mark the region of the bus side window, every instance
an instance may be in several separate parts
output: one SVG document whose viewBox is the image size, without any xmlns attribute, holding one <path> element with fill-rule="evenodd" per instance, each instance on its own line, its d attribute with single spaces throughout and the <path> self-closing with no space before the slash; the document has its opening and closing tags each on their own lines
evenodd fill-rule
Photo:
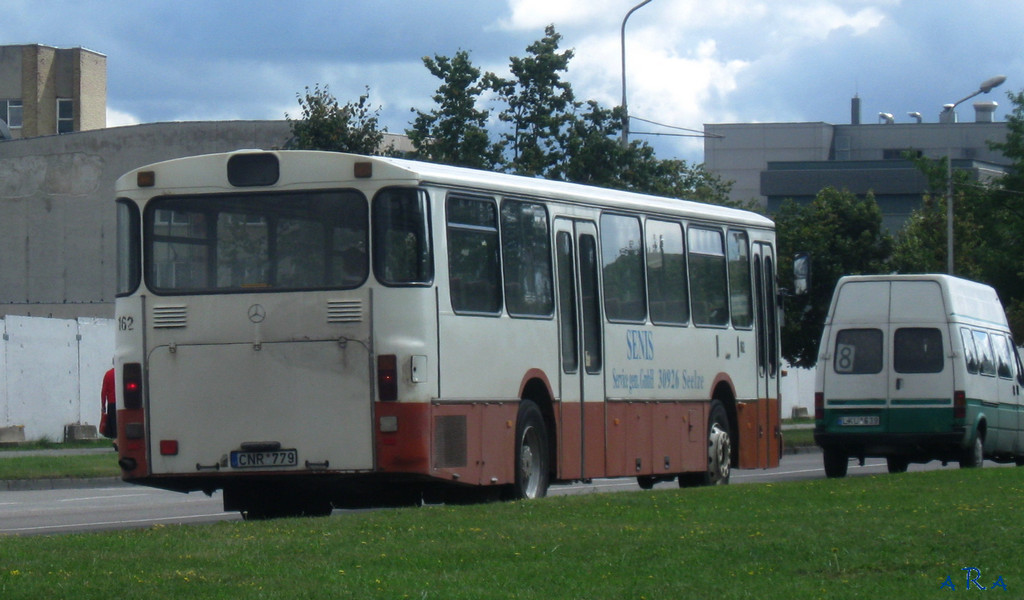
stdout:
<svg viewBox="0 0 1024 600">
<path fill-rule="evenodd" d="M 960 329 L 962 343 L 964 350 L 964 357 L 966 364 L 967 371 L 972 374 L 977 374 L 979 370 L 978 354 L 974 342 L 973 336 L 970 329 L 965 327 Z"/>
<path fill-rule="evenodd" d="M 450 196 L 447 201 L 447 226 L 450 294 L 453 309 L 458 312 L 498 314 L 502 307 L 502 298 L 497 210 L 493 199 Z"/>
</svg>

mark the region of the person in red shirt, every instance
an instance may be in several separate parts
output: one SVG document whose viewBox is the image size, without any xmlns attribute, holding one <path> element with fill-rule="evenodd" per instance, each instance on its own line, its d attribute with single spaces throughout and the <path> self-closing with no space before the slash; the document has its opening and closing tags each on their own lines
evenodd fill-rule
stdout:
<svg viewBox="0 0 1024 600">
<path fill-rule="evenodd" d="M 100 432 L 104 437 L 111 438 L 117 438 L 116 409 L 115 384 L 115 372 L 112 367 L 104 375 L 101 392 L 101 409 Z"/>
</svg>

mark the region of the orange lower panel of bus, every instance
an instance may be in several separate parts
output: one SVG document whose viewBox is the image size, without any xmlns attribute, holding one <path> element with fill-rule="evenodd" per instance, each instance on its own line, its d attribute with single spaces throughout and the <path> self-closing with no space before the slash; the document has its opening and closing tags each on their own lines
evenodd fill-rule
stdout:
<svg viewBox="0 0 1024 600">
<path fill-rule="evenodd" d="M 377 435 L 377 469 L 386 472 L 423 474 L 473 485 L 497 485 L 513 483 L 515 432 L 518 402 L 491 403 L 406 404 L 398 403 L 379 403 L 376 407 L 378 428 Z"/>
<path fill-rule="evenodd" d="M 613 402 L 556 403 L 547 414 L 549 436 L 554 436 L 555 479 L 570 480 L 606 477 L 661 476 L 705 471 L 708 463 L 707 402 Z M 519 402 L 454 403 L 377 403 L 377 470 L 394 473 L 419 474 L 474 485 L 500 485 L 513 483 L 516 421 Z M 731 416 L 740 468 L 767 468 L 779 464 L 781 441 L 778 425 L 778 399 L 737 403 Z"/>
</svg>

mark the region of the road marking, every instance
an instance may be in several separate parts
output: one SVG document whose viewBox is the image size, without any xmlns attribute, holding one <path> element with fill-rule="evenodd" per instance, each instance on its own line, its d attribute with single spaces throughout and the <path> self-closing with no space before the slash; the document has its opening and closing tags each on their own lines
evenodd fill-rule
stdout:
<svg viewBox="0 0 1024 600">
<path fill-rule="evenodd" d="M 153 495 L 146 493 L 139 493 L 137 494 L 121 494 L 105 496 L 98 496 L 75 498 L 60 499 L 59 502 L 76 502 L 81 501 L 102 500 L 119 498 L 140 497 Z"/>
</svg>

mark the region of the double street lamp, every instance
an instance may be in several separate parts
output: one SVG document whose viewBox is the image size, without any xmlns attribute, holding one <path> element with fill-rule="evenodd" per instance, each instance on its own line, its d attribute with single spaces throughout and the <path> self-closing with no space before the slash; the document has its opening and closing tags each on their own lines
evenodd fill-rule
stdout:
<svg viewBox="0 0 1024 600">
<path fill-rule="evenodd" d="M 954 220 L 953 199 L 952 158 L 951 144 L 947 159 L 947 183 L 946 195 L 947 221 L 947 274 L 954 274 L 954 256 L 953 243 L 954 238 L 953 227 Z M 989 92 L 1000 85 L 1006 80 L 1005 76 L 999 75 L 988 79 L 981 83 L 978 90 L 952 104 L 944 105 L 943 111 L 940 115 L 940 123 L 954 123 L 956 106 L 980 94 Z"/>
</svg>

